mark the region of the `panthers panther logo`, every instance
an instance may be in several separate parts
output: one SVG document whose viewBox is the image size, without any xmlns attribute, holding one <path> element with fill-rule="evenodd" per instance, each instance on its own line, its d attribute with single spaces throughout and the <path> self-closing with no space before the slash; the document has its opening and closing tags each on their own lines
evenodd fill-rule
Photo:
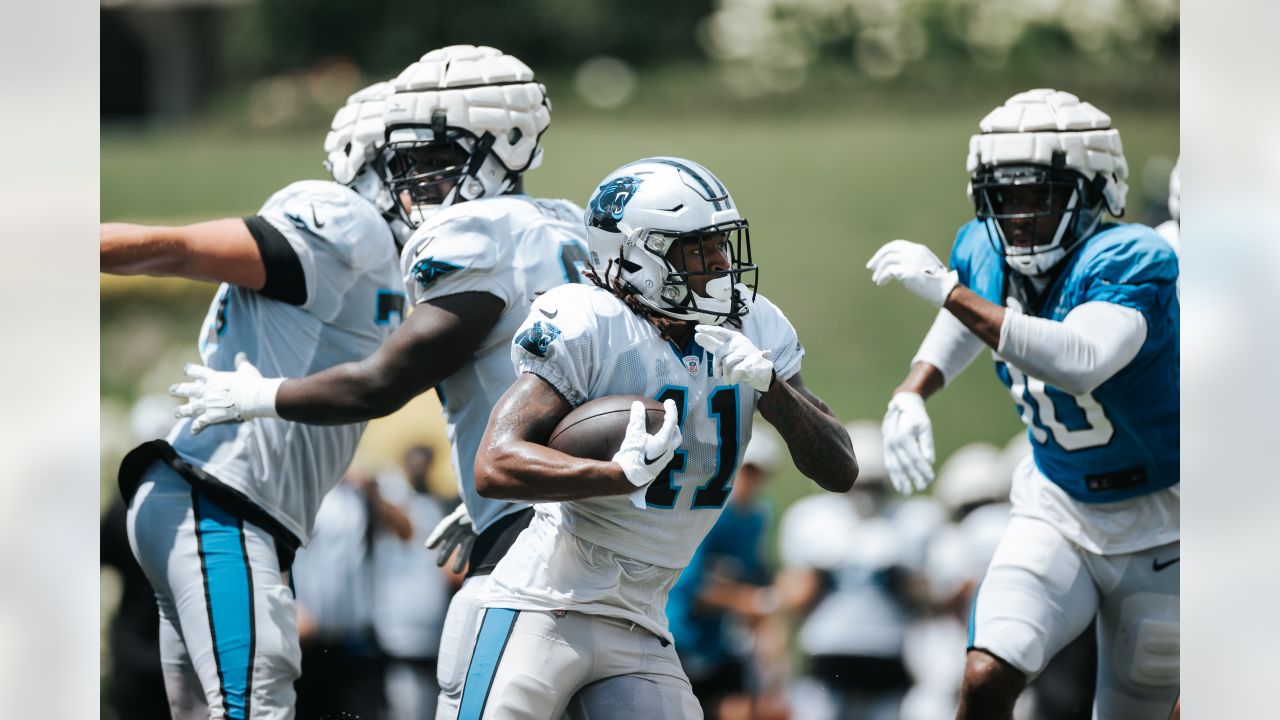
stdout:
<svg viewBox="0 0 1280 720">
<path fill-rule="evenodd" d="M 561 334 L 561 330 L 549 322 L 537 321 L 528 329 L 522 332 L 516 337 L 514 342 L 522 347 L 530 353 L 538 357 L 545 357 L 550 344 Z"/>
<path fill-rule="evenodd" d="M 437 260 L 432 257 L 428 257 L 418 261 L 412 268 L 411 273 L 419 285 L 423 288 L 427 287 L 440 277 L 461 269 L 460 265 L 441 260 Z"/>
<path fill-rule="evenodd" d="M 590 225 L 611 232 L 618 232 L 617 222 L 622 218 L 625 207 L 635 193 L 642 180 L 633 176 L 625 176 L 616 178 L 601 186 L 589 203 Z"/>
</svg>

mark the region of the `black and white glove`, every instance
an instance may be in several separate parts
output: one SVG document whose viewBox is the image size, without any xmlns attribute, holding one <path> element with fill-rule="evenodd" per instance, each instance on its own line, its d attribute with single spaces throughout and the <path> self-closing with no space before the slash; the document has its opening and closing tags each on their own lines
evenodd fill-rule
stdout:
<svg viewBox="0 0 1280 720">
<path fill-rule="evenodd" d="M 626 477 L 638 489 L 627 496 L 633 505 L 641 510 L 647 507 L 645 496 L 648 487 L 666 467 L 682 442 L 682 436 L 678 423 L 678 413 L 674 401 L 668 398 L 664 403 L 664 421 L 657 433 L 650 435 L 647 431 L 646 411 L 644 404 L 638 401 L 633 402 L 625 436 L 620 448 L 611 460 L 620 465 Z"/>
<path fill-rule="evenodd" d="M 436 560 L 438 566 L 444 566 L 456 548 L 457 552 L 452 569 L 454 573 L 460 573 L 467 564 L 471 550 L 477 537 L 472 520 L 464 504 L 460 504 L 453 512 L 438 523 L 425 541 L 425 548 L 430 549 L 439 548 Z"/>
</svg>

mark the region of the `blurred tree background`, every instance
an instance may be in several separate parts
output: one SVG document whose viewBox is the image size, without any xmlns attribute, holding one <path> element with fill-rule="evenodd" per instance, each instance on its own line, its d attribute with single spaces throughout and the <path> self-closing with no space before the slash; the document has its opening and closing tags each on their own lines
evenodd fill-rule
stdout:
<svg viewBox="0 0 1280 720">
<path fill-rule="evenodd" d="M 970 217 L 964 169 L 968 138 L 984 115 L 1015 92 L 1038 86 L 1067 90 L 1100 107 L 1121 130 L 1131 169 L 1128 221 L 1163 221 L 1168 174 L 1178 154 L 1178 1 L 1172 0 L 571 0 L 442 3 L 401 0 L 103 0 L 101 16 L 101 219 L 173 223 L 253 213 L 272 192 L 297 179 L 324 177 L 321 146 L 329 121 L 348 94 L 369 83 L 392 77 L 426 50 L 453 43 L 490 44 L 524 59 L 547 86 L 554 108 L 544 165 L 527 178 L 530 193 L 585 202 L 597 180 L 622 163 L 652 154 L 686 155 L 706 164 L 725 181 L 751 223 L 762 291 L 782 306 L 806 342 L 806 381 L 845 419 L 878 419 L 934 313 L 899 287 L 874 288 L 863 265 L 879 245 L 898 236 L 924 242 L 946 258 L 955 229 Z M 101 276 L 101 365 L 104 498 L 111 490 L 119 459 L 135 440 L 128 415 L 138 397 L 164 391 L 196 354 L 196 332 L 215 288 L 192 282 Z M 969 441 L 1006 442 L 1021 426 L 984 356 L 930 405 L 940 459 Z M 438 407 L 429 396 L 391 419 L 372 424 L 360 460 L 374 469 L 394 461 L 405 443 L 423 438 L 444 447 Z M 791 469 L 770 488 L 778 510 L 813 487 Z M 445 452 L 440 452 L 440 486 L 452 486 Z"/>
</svg>

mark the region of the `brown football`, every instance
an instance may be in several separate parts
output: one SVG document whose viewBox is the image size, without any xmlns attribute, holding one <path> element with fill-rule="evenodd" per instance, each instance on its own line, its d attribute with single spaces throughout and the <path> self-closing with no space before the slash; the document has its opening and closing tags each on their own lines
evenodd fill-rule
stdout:
<svg viewBox="0 0 1280 720">
<path fill-rule="evenodd" d="M 663 404 L 650 398 L 617 395 L 591 400 L 576 408 L 563 418 L 553 431 L 547 443 L 548 447 L 575 457 L 599 460 L 610 460 L 620 447 L 625 435 L 632 403 L 637 400 L 645 403 L 648 433 L 655 433 L 662 425 L 664 414 Z"/>
</svg>

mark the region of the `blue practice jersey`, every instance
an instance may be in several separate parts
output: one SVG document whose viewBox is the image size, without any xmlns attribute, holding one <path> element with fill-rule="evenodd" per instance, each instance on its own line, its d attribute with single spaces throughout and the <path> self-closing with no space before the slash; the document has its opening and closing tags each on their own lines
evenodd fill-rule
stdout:
<svg viewBox="0 0 1280 720">
<path fill-rule="evenodd" d="M 1088 503 L 1111 502 L 1144 495 L 1179 483 L 1179 302 L 1176 291 L 1178 260 L 1170 246 L 1152 229 L 1138 224 L 1105 224 L 1070 254 L 1036 306 L 1028 307 L 1027 295 L 1016 286 L 1026 282 L 1008 269 L 982 222 L 974 219 L 959 229 L 950 261 L 962 284 L 993 303 L 1018 307 L 1028 314 L 1060 322 L 1075 306 L 1094 301 L 1110 302 L 1140 311 L 1147 323 L 1147 336 L 1135 359 L 1089 394 L 1075 396 L 1025 374 L 996 355 L 996 375 L 1009 388 L 1032 441 L 1034 460 L 1043 474 L 1077 500 Z"/>
</svg>

